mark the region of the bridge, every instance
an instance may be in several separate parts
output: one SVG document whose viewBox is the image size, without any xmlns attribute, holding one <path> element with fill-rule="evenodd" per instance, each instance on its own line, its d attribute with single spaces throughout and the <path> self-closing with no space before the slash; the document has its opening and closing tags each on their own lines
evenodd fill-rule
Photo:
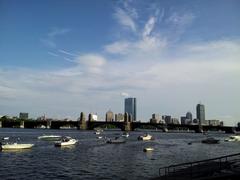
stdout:
<svg viewBox="0 0 240 180">
<path fill-rule="evenodd" d="M 92 121 L 91 117 L 87 120 L 85 120 L 85 118 L 82 114 L 82 119 L 81 117 L 79 121 L 59 121 L 55 120 L 49 121 L 44 120 L 40 121 L 34 120 L 19 120 L 15 121 L 11 120 L 0 120 L 0 129 L 1 127 L 12 128 L 49 128 L 54 129 L 69 128 L 73 128 L 81 130 L 94 130 L 95 128 L 102 127 L 110 126 L 121 129 L 123 131 L 133 131 L 137 129 L 156 129 L 164 131 L 162 132 L 166 132 L 169 130 L 185 130 L 197 132 L 210 131 L 223 131 L 227 133 L 233 133 L 236 131 L 240 131 L 240 127 L 222 126 L 205 126 L 193 125 L 171 124 L 161 124 L 145 122 L 131 122 L 127 121 L 121 122 L 111 121 L 113 122 L 99 121 Z"/>
</svg>

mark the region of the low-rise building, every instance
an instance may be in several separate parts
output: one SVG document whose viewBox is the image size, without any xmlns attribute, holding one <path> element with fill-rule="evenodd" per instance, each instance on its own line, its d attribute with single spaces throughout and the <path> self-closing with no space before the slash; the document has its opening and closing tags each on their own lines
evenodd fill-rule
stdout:
<svg viewBox="0 0 240 180">
<path fill-rule="evenodd" d="M 116 114 L 115 115 L 115 121 L 118 122 L 123 122 L 124 120 L 124 114 L 120 113 Z"/>
<path fill-rule="evenodd" d="M 105 120 L 107 121 L 105 122 L 112 122 L 114 119 L 114 114 L 110 109 L 109 111 L 107 111 Z"/>
<path fill-rule="evenodd" d="M 26 120 L 28 119 L 28 113 L 22 112 L 20 112 L 19 115 L 19 119 Z"/>
</svg>

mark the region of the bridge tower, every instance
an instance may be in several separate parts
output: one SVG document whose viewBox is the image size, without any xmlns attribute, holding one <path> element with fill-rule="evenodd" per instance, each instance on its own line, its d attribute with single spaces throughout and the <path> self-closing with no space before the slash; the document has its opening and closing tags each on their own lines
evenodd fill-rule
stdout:
<svg viewBox="0 0 240 180">
<path fill-rule="evenodd" d="M 93 121 L 93 117 L 91 113 L 90 113 L 88 117 L 88 121 L 91 122 Z"/>
<path fill-rule="evenodd" d="M 81 111 L 79 123 L 79 127 L 77 127 L 81 130 L 86 130 L 87 128 L 87 124 L 85 116 L 86 115 L 82 112 Z"/>
<path fill-rule="evenodd" d="M 126 113 L 125 111 L 124 117 L 124 121 L 125 123 L 129 121 L 128 117 L 129 118 L 127 111 Z"/>
<path fill-rule="evenodd" d="M 24 128 L 24 120 L 21 120 L 20 123 L 20 128 Z"/>
<path fill-rule="evenodd" d="M 0 128 L 2 128 L 2 121 L 0 119 Z"/>
<path fill-rule="evenodd" d="M 46 128 L 49 129 L 51 128 L 51 120 L 47 120 L 47 124 Z"/>
<path fill-rule="evenodd" d="M 125 112 L 124 117 L 124 131 L 131 131 L 132 130 L 132 126 L 131 117 L 127 112 Z"/>
</svg>

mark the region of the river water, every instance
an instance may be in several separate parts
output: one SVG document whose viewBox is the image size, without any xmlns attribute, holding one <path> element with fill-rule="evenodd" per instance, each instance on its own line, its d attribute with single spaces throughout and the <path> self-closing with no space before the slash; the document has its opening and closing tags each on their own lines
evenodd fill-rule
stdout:
<svg viewBox="0 0 240 180">
<path fill-rule="evenodd" d="M 130 135 L 125 144 L 107 144 L 102 140 L 97 138 L 93 131 L 63 130 L 27 129 L 16 129 L 0 128 L 0 137 L 8 136 L 13 139 L 19 137 L 22 143 L 33 143 L 36 145 L 31 149 L 12 152 L 13 151 L 4 151 L 0 152 L 0 179 L 90 179 L 147 179 L 158 176 L 158 171 L 159 167 L 180 163 L 206 159 L 240 152 L 240 143 L 234 142 L 224 142 L 223 139 L 230 135 L 222 133 L 210 133 L 208 136 L 214 137 L 220 139 L 220 144 L 203 144 L 199 142 L 207 136 L 195 133 L 165 133 L 153 131 L 149 133 L 155 137 L 155 140 L 146 142 L 136 140 L 138 136 L 143 134 L 143 131 L 130 132 Z M 37 139 L 37 137 L 44 134 L 50 134 L 70 136 L 79 140 L 79 143 L 74 146 L 62 148 L 54 147 L 53 142 L 42 141 Z M 121 135 L 122 131 L 104 131 L 103 135 L 111 138 Z M 149 153 L 142 152 L 144 148 L 151 146 L 156 150 Z M 191 146 L 187 144 L 194 141 Z"/>
</svg>

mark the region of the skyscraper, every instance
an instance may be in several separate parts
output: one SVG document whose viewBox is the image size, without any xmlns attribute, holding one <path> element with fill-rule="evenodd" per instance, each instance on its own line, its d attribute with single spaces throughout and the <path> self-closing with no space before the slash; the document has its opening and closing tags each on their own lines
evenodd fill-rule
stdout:
<svg viewBox="0 0 240 180">
<path fill-rule="evenodd" d="M 205 109 L 203 104 L 197 104 L 196 109 L 197 115 L 197 119 L 198 119 L 200 124 L 203 124 L 205 121 Z"/>
<path fill-rule="evenodd" d="M 125 98 L 125 104 L 124 109 L 125 107 L 125 113 L 127 112 L 128 114 L 132 116 L 134 122 L 135 121 L 137 120 L 136 114 L 137 116 L 136 107 L 136 98 Z"/>
</svg>

